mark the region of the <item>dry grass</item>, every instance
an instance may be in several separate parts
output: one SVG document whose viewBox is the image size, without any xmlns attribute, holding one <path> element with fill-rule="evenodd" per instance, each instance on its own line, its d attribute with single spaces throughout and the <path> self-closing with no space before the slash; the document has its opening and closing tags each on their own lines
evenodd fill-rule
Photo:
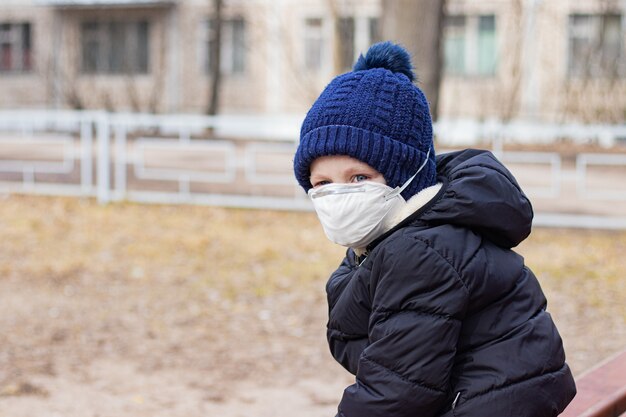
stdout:
<svg viewBox="0 0 626 417">
<path fill-rule="evenodd" d="M 324 281 L 343 255 L 343 249 L 327 242 L 313 214 L 180 206 L 152 206 L 129 204 L 99 206 L 90 200 L 9 196 L 0 205 L 0 391 L 9 396 L 13 387 L 30 386 L 29 392 L 48 392 L 29 383 L 40 375 L 53 379 L 69 375 L 85 384 L 100 384 L 107 380 L 88 366 L 106 360 L 131 362 L 137 374 L 162 374 L 183 371 L 185 384 L 203 391 L 203 401 L 224 402 L 232 384 L 245 380 L 261 384 L 293 382 L 308 378 L 324 379 L 341 372 L 330 358 L 324 340 L 325 310 Z M 577 374 L 610 354 L 626 346 L 626 233 L 537 229 L 519 249 L 538 276 L 548 296 L 549 306 L 564 339 L 570 364 Z"/>
</svg>

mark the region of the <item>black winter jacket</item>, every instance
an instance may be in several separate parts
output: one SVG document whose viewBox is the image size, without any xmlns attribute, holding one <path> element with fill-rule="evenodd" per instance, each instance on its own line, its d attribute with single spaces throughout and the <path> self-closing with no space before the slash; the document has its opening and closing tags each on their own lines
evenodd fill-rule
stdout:
<svg viewBox="0 0 626 417">
<path fill-rule="evenodd" d="M 560 336 L 546 308 L 546 301 L 536 277 L 524 264 L 523 258 L 511 250 L 530 234 L 533 211 L 530 203 L 509 171 L 487 151 L 468 150 L 437 156 L 439 180 L 444 185 L 434 198 L 368 247 L 368 256 L 362 261 L 350 250 L 340 266 L 330 277 L 327 286 L 329 308 L 328 339 L 332 354 L 349 372 L 356 375 L 356 383 L 345 389 L 337 416 L 350 417 L 506 417 L 545 417 L 558 415 L 575 395 L 575 385 L 567 364 Z"/>
</svg>

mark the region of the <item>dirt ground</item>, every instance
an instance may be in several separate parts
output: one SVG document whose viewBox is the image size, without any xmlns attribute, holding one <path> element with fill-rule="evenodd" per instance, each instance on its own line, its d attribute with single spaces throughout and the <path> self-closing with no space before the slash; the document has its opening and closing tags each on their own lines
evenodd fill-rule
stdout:
<svg viewBox="0 0 626 417">
<path fill-rule="evenodd" d="M 0 208 L 0 417 L 214 416 L 225 417 L 296 417 L 333 416 L 342 391 L 353 380 L 329 355 L 325 340 L 326 309 L 324 287 L 326 278 L 340 260 L 344 250 L 326 241 L 313 213 L 292 213 L 200 207 L 123 204 L 99 206 L 90 200 L 62 198 L 4 196 Z M 519 249 L 539 278 L 549 299 L 549 308 L 563 337 L 570 365 L 577 374 L 626 346 L 626 232 L 537 229 Z"/>
</svg>

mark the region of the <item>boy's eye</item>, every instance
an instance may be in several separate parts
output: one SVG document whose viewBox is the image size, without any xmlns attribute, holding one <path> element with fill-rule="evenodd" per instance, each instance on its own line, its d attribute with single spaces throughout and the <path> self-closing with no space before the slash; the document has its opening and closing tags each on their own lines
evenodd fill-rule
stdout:
<svg viewBox="0 0 626 417">
<path fill-rule="evenodd" d="M 360 182 L 368 180 L 370 178 L 366 175 L 360 174 L 353 176 L 353 181 L 351 182 Z"/>
<path fill-rule="evenodd" d="M 324 180 L 321 181 L 318 181 L 313 184 L 312 184 L 314 189 L 315 188 L 323 185 L 330 184 L 330 181 Z"/>
</svg>

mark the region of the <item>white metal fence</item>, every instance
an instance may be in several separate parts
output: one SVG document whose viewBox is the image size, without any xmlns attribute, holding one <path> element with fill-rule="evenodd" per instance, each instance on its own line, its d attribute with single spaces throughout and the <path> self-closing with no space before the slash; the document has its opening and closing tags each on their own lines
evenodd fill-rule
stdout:
<svg viewBox="0 0 626 417">
<path fill-rule="evenodd" d="M 291 167 L 301 117 L 268 117 L 124 114 L 111 114 L 103 112 L 45 111 L 0 111 L 0 192 L 31 193 L 96 197 L 100 203 L 124 200 L 143 202 L 204 204 L 226 206 L 297 210 L 311 210 L 311 205 L 294 180 Z M 494 151 L 512 170 L 530 197 L 545 200 L 597 201 L 612 204 L 626 201 L 626 187 L 623 180 L 626 169 L 626 155 L 610 153 L 579 154 L 576 158 L 575 168 L 565 170 L 562 156 L 554 152 L 502 152 L 502 140 L 521 140 L 530 134 L 519 126 L 507 127 L 486 123 L 465 126 L 464 136 L 490 142 Z M 560 225 L 587 223 L 596 227 L 602 223 L 601 216 L 578 213 L 574 220 L 565 215 L 538 213 L 536 223 Z M 599 138 L 620 138 L 624 127 L 601 126 L 594 130 L 590 127 L 578 131 L 576 138 L 599 142 Z M 442 122 L 435 127 L 439 146 L 458 144 L 459 127 L 450 122 Z M 573 127 L 534 126 L 529 130 L 542 141 L 563 137 Z M 606 220 L 606 227 L 626 227 L 626 210 L 621 214 L 618 209 L 616 215 Z M 566 187 L 569 180 L 575 187 Z"/>
<path fill-rule="evenodd" d="M 168 203 L 187 203 L 280 209 L 306 210 L 310 208 L 306 197 L 298 187 L 291 172 L 291 162 L 300 121 L 297 117 L 270 118 L 225 116 L 215 117 L 188 115 L 111 114 L 95 112 L 0 111 L 0 191 L 9 192 L 96 197 L 100 203 L 123 200 Z M 217 140 L 216 136 L 229 138 Z"/>
</svg>

